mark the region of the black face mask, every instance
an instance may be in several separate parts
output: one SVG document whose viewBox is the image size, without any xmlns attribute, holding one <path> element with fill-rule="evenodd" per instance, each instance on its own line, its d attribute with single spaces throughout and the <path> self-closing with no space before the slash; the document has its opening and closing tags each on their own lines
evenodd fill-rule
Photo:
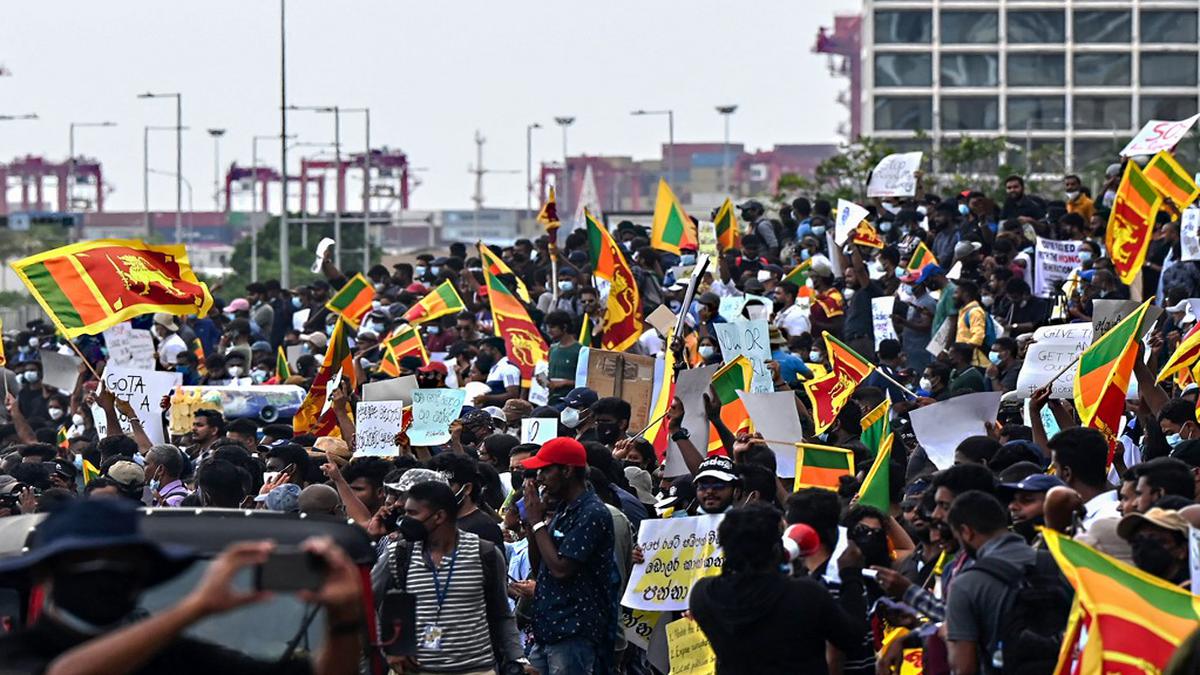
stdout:
<svg viewBox="0 0 1200 675">
<path fill-rule="evenodd" d="M 54 580 L 52 597 L 54 605 L 95 626 L 102 627 L 116 623 L 134 611 L 142 584 L 141 575 L 133 570 L 106 570 L 58 574 Z"/>
<path fill-rule="evenodd" d="M 866 564 L 885 566 L 890 564 L 890 557 L 888 551 L 888 545 L 886 533 L 882 530 L 877 530 L 864 528 L 856 529 L 851 535 L 853 542 L 861 549 Z"/>
<path fill-rule="evenodd" d="M 1165 579 L 1175 561 L 1170 551 L 1157 540 L 1144 537 L 1137 537 L 1131 543 L 1133 561 L 1138 568 L 1149 574 Z"/>
<path fill-rule="evenodd" d="M 597 440 L 606 445 L 612 445 L 620 438 L 620 431 L 616 424 L 597 423 L 596 430 Z"/>
<path fill-rule="evenodd" d="M 398 531 L 403 538 L 410 542 L 424 542 L 429 537 L 429 531 L 425 521 L 408 516 L 403 516 L 398 522 Z"/>
<path fill-rule="evenodd" d="M 472 429 L 464 428 L 461 433 L 460 440 L 463 444 L 473 444 L 477 443 L 479 439 L 475 432 Z"/>
</svg>

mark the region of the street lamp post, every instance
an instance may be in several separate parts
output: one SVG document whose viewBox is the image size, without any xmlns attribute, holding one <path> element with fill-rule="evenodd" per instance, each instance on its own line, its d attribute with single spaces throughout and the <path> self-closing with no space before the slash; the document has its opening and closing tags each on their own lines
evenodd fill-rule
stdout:
<svg viewBox="0 0 1200 675">
<path fill-rule="evenodd" d="M 673 110 L 635 110 L 630 113 L 634 116 L 659 115 L 665 115 L 668 120 L 668 148 L 667 165 L 668 183 L 673 182 L 675 175 L 675 161 L 673 123 Z"/>
<path fill-rule="evenodd" d="M 178 184 L 182 185 L 187 189 L 189 211 L 188 226 L 188 234 L 187 239 L 194 239 L 194 232 L 192 219 L 194 212 L 194 204 L 193 200 L 194 194 L 192 185 L 187 179 L 180 175 L 171 172 L 148 169 L 146 173 L 176 178 Z"/>
<path fill-rule="evenodd" d="M 366 273 L 370 265 L 370 204 L 371 156 L 370 133 L 370 108 L 365 107 L 361 108 L 344 108 L 341 112 L 358 113 L 363 113 L 365 117 L 365 143 L 363 189 L 363 265 L 362 272 Z"/>
<path fill-rule="evenodd" d="M 69 160 L 68 158 L 69 169 L 67 183 L 67 210 L 71 211 L 73 207 L 74 189 L 76 181 L 76 170 L 77 164 L 75 150 L 75 129 L 86 127 L 112 127 L 117 126 L 115 122 L 107 121 L 102 122 L 71 122 L 69 126 Z M 102 189 L 102 186 L 97 186 L 97 190 Z"/>
<path fill-rule="evenodd" d="M 259 212 L 257 194 L 257 177 L 258 159 L 257 144 L 259 140 L 272 140 L 277 138 L 273 135 L 257 135 L 252 137 L 251 195 L 251 282 L 258 282 L 258 237 L 257 216 Z M 264 193 L 269 189 L 269 185 L 264 187 Z M 286 202 L 284 204 L 286 210 Z"/>
<path fill-rule="evenodd" d="M 737 109 L 738 105 L 723 105 L 715 107 L 717 111 L 724 119 L 724 135 L 723 154 L 721 178 L 722 187 L 726 195 L 731 195 L 730 176 L 730 119 L 732 115 Z"/>
<path fill-rule="evenodd" d="M 279 136 L 281 155 L 281 196 L 282 204 L 279 229 L 280 281 L 282 289 L 290 289 L 290 249 L 287 198 L 288 200 L 287 126 L 286 51 L 286 23 L 285 18 L 286 0 L 280 0 L 280 89 L 281 93 L 280 112 L 280 132 Z"/>
<path fill-rule="evenodd" d="M 557 197 L 562 204 L 559 208 L 559 213 L 569 213 L 570 189 L 571 182 L 570 177 L 570 170 L 568 156 L 568 128 L 575 122 L 575 117 L 571 116 L 562 116 L 560 117 L 555 117 L 555 121 L 562 129 L 563 163 L 563 185 L 559 187 Z"/>
<path fill-rule="evenodd" d="M 340 269 L 342 248 L 340 207 L 341 187 L 340 124 L 340 114 L 341 108 L 337 106 L 302 106 L 290 105 L 287 109 L 298 111 L 308 111 L 322 113 L 333 113 L 334 117 L 335 178 L 335 190 L 333 222 L 334 228 L 334 266 Z"/>
<path fill-rule="evenodd" d="M 526 198 L 527 196 L 526 218 L 532 217 L 532 197 L 533 193 L 532 172 L 532 131 L 535 129 L 542 129 L 541 125 L 537 122 L 526 125 L 526 140 L 527 160 L 526 165 L 527 183 Z"/>
<path fill-rule="evenodd" d="M 220 186 L 220 140 L 227 130 L 220 128 L 211 128 L 207 130 L 209 134 L 214 140 L 214 211 L 219 212 L 221 211 L 220 195 L 221 191 Z"/>
<path fill-rule="evenodd" d="M 171 131 L 176 130 L 176 127 L 170 126 L 144 126 L 143 141 L 143 210 L 145 234 L 148 240 L 152 238 L 154 233 L 151 218 L 149 204 L 149 180 L 150 170 L 148 165 L 149 159 L 149 131 L 167 130 Z"/>
<path fill-rule="evenodd" d="M 176 169 L 176 185 L 177 189 L 176 202 L 175 237 L 177 243 L 181 243 L 183 238 L 182 215 L 182 188 L 183 184 L 182 171 L 182 118 L 181 93 L 154 93 L 149 92 L 138 95 L 138 98 L 146 99 L 175 97 L 176 103 Z"/>
</svg>

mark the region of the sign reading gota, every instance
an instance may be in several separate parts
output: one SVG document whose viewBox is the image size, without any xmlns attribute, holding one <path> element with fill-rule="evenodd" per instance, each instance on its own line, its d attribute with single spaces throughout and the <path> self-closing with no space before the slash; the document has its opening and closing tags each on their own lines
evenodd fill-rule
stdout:
<svg viewBox="0 0 1200 675">
<path fill-rule="evenodd" d="M 702 516 L 643 521 L 638 534 L 638 544 L 644 554 L 645 561 L 633 567 L 621 605 L 634 609 L 664 611 L 687 610 L 690 591 L 695 582 L 704 577 L 719 574 L 724 560 L 718 541 L 717 529 L 724 516 L 717 514 Z"/>
</svg>

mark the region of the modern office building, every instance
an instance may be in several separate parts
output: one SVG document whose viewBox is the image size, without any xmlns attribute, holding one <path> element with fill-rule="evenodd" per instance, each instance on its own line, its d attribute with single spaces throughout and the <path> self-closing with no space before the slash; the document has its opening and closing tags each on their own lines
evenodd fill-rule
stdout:
<svg viewBox="0 0 1200 675">
<path fill-rule="evenodd" d="M 900 149 L 919 149 L 954 143 L 964 136 L 1007 138 L 1006 162 L 1019 167 L 1033 157 L 1032 171 L 1081 171 L 1107 161 L 1149 119 L 1177 120 L 1189 117 L 1200 110 L 1198 0 L 923 0 L 865 0 L 861 22 L 839 20 L 836 34 L 819 36 L 817 50 L 842 55 L 851 66 L 841 69 L 851 77 L 851 98 L 861 100 L 861 124 L 856 125 L 862 135 L 888 139 Z M 858 60 L 835 46 L 855 45 L 861 44 Z M 1194 156 L 1197 145 L 1194 134 L 1180 153 Z M 860 35 L 845 35 L 846 29 L 859 31 Z"/>
</svg>

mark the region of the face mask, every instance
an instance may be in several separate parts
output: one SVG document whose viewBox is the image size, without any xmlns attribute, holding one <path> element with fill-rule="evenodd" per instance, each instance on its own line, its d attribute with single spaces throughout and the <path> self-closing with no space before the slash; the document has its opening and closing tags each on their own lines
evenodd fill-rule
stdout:
<svg viewBox="0 0 1200 675">
<path fill-rule="evenodd" d="M 414 266 L 414 277 L 422 277 L 426 274 L 427 268 L 423 266 Z"/>
<path fill-rule="evenodd" d="M 454 494 L 456 502 L 460 507 L 462 505 L 465 499 L 464 494 L 466 486 L 464 485 Z"/>
<path fill-rule="evenodd" d="M 889 232 L 892 228 L 892 224 L 889 220 L 880 222 L 878 227 L 879 231 L 885 233 Z"/>
<path fill-rule="evenodd" d="M 242 366 L 231 366 L 226 369 L 231 378 L 237 378 L 241 376 L 244 372 Z"/>
<path fill-rule="evenodd" d="M 597 440 L 606 445 L 610 445 L 619 440 L 620 432 L 618 427 L 614 424 L 596 424 Z"/>
<path fill-rule="evenodd" d="M 992 306 L 995 298 L 991 295 L 982 295 L 980 300 L 982 305 L 986 307 Z"/>
<path fill-rule="evenodd" d="M 27 371 L 22 373 L 21 377 L 24 382 L 31 384 L 39 382 L 40 376 L 37 371 Z"/>
<path fill-rule="evenodd" d="M 668 305 L 671 310 L 673 314 L 678 314 L 682 306 L 680 301 L 676 300 L 671 300 Z"/>
<path fill-rule="evenodd" d="M 377 322 L 373 322 L 368 325 L 369 330 L 374 332 L 378 335 L 383 335 L 386 329 L 386 325 L 382 323 Z"/>
<path fill-rule="evenodd" d="M 802 261 L 806 261 L 810 259 L 812 255 L 808 249 L 801 249 L 800 254 Z"/>
<path fill-rule="evenodd" d="M 157 492 L 161 486 L 161 482 L 157 479 L 153 479 L 148 482 L 149 489 L 153 492 Z"/>
<path fill-rule="evenodd" d="M 256 369 L 251 372 L 251 377 L 255 384 L 262 384 L 268 379 L 269 375 L 265 370 Z"/>
<path fill-rule="evenodd" d="M 894 215 L 900 211 L 900 206 L 894 203 L 882 202 L 882 208 L 888 213 Z"/>
<path fill-rule="evenodd" d="M 846 288 L 843 292 L 843 297 L 845 301 L 849 302 L 855 293 L 855 289 L 851 288 Z"/>
<path fill-rule="evenodd" d="M 567 280 L 559 280 L 558 283 L 558 287 L 561 291 L 566 292 L 571 292 L 574 288 L 574 282 Z"/>
<path fill-rule="evenodd" d="M 36 337 L 31 337 L 28 341 L 29 348 L 36 349 L 40 346 L 40 340 Z"/>
<path fill-rule="evenodd" d="M 312 346 L 308 343 L 301 344 L 302 354 L 312 354 Z"/>
<path fill-rule="evenodd" d="M 714 356 L 715 352 L 715 348 L 710 345 L 703 345 L 698 348 L 698 352 L 701 357 L 706 360 L 710 359 Z"/>
<path fill-rule="evenodd" d="M 73 425 L 78 426 L 83 426 L 85 422 L 83 415 L 79 414 L 74 414 L 72 417 L 72 421 Z"/>
<path fill-rule="evenodd" d="M 1093 261 L 1093 255 L 1091 251 L 1080 251 L 1078 254 L 1081 263 L 1085 263 Z"/>
<path fill-rule="evenodd" d="M 302 305 L 301 300 L 298 296 L 293 296 L 291 299 L 291 304 L 294 309 L 300 309 Z"/>
<path fill-rule="evenodd" d="M 76 454 L 73 459 L 73 463 L 77 470 L 82 471 L 83 463 L 83 458 L 81 454 Z"/>
<path fill-rule="evenodd" d="M 401 536 L 406 540 L 410 542 L 423 542 L 427 539 L 429 534 L 427 526 L 424 521 L 408 516 L 404 516 L 398 522 L 398 530 Z"/>
<path fill-rule="evenodd" d="M 440 333 L 440 326 L 429 326 L 426 330 L 427 334 L 432 335 L 436 335 Z"/>
<path fill-rule="evenodd" d="M 55 407 L 57 408 L 48 408 L 48 414 L 52 420 L 56 421 L 62 418 L 65 413 L 63 409 Z"/>
<path fill-rule="evenodd" d="M 1067 201 L 1072 202 L 1076 200 L 1080 195 L 1081 193 L 1077 191 L 1067 191 L 1066 193 Z"/>
<path fill-rule="evenodd" d="M 809 352 L 808 358 L 809 362 L 816 363 L 820 362 L 822 357 L 822 352 L 815 350 Z"/>
<path fill-rule="evenodd" d="M 560 413 L 560 422 L 565 426 L 572 429 L 576 428 L 580 422 L 580 411 L 571 407 L 567 407 Z"/>
<path fill-rule="evenodd" d="M 331 336 L 334 329 L 334 324 L 330 324 L 325 326 L 324 331 L 327 336 Z"/>
<path fill-rule="evenodd" d="M 1136 537 L 1131 543 L 1133 561 L 1137 567 L 1147 573 L 1165 579 L 1175 561 L 1170 551 L 1158 541 L 1144 537 Z"/>
<path fill-rule="evenodd" d="M 812 233 L 817 236 L 823 236 L 826 230 L 826 226 L 822 225 L 812 226 Z"/>
<path fill-rule="evenodd" d="M 432 266 L 430 269 L 430 273 L 434 276 L 436 277 L 440 272 L 440 266 Z"/>
<path fill-rule="evenodd" d="M 381 291 L 385 288 L 385 284 L 381 283 L 376 283 L 372 285 L 375 291 Z"/>
<path fill-rule="evenodd" d="M 374 310 L 378 310 L 382 305 L 381 301 L 377 300 L 373 300 L 371 304 L 372 304 L 372 309 Z"/>
<path fill-rule="evenodd" d="M 959 204 L 958 209 L 959 213 L 964 216 L 969 213 L 969 207 L 965 204 Z"/>
<path fill-rule="evenodd" d="M 1168 435 L 1165 439 L 1169 446 L 1173 448 L 1179 445 L 1183 440 L 1180 433 L 1176 433 Z"/>
<path fill-rule="evenodd" d="M 932 383 L 930 379 L 926 377 L 922 377 L 919 381 L 919 387 L 926 391 L 932 391 L 933 387 Z"/>
<path fill-rule="evenodd" d="M 998 366 L 1002 361 L 1001 355 L 997 352 L 988 352 L 988 358 L 991 363 Z"/>
</svg>

